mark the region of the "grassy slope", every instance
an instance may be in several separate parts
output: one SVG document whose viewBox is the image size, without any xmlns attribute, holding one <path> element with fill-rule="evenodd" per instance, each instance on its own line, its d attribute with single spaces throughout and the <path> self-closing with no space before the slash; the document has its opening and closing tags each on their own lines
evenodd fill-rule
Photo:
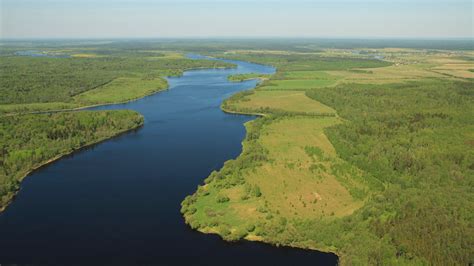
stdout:
<svg viewBox="0 0 474 266">
<path fill-rule="evenodd" d="M 252 92 L 244 92 L 233 97 L 232 100 L 226 101 L 224 105 L 224 110 L 229 111 L 236 111 L 252 113 L 265 113 L 270 111 L 274 112 L 285 112 L 303 114 L 317 114 L 332 115 L 336 112 L 331 108 L 325 105 L 310 99 L 306 96 L 304 91 L 278 91 L 280 90 L 271 91 L 258 89 Z"/>
<path fill-rule="evenodd" d="M 167 88 L 167 81 L 161 78 L 146 79 L 140 78 L 126 78 L 118 78 L 107 84 L 98 88 L 84 92 L 74 97 L 74 101 L 79 103 L 82 105 L 87 105 L 104 104 L 125 102 L 143 97 L 165 89 Z"/>
<path fill-rule="evenodd" d="M 2 140 L 0 148 L 0 197 L 0 210 L 5 208 L 19 188 L 19 183 L 32 170 L 57 159 L 82 147 L 93 144 L 138 127 L 143 124 L 143 117 L 136 112 L 125 110 L 117 111 L 87 111 L 64 113 L 8 116 L 0 118 L 0 136 Z"/>
<path fill-rule="evenodd" d="M 399 145 L 410 147 L 402 138 L 390 141 L 394 129 L 388 127 L 383 131 L 388 140 L 373 135 L 371 145 L 365 144 L 364 132 L 376 133 L 381 131 L 366 124 L 364 117 L 373 112 L 372 105 L 380 106 L 379 112 L 395 112 L 381 121 L 397 123 L 390 117 L 397 114 L 406 119 L 403 108 L 408 102 L 413 108 L 413 116 L 422 111 L 443 113 L 453 108 L 469 108 L 456 105 L 461 102 L 452 95 L 417 95 L 417 89 L 430 94 L 430 86 L 424 83 L 412 90 L 400 91 L 405 85 L 387 87 L 388 91 L 378 91 L 373 87 L 345 85 L 349 82 L 388 84 L 394 80 L 412 80 L 441 76 L 431 71 L 435 58 L 431 55 L 394 55 L 389 53 L 395 65 L 367 69 L 367 61 L 358 66 L 352 61 L 346 64 L 341 58 L 340 65 L 304 61 L 291 63 L 282 55 L 265 55 L 255 56 L 235 55 L 236 58 L 271 64 L 279 67 L 276 75 L 253 92 L 241 92 L 223 103 L 223 109 L 234 112 L 260 113 L 266 116 L 247 124 L 247 136 L 242 154 L 235 160 L 227 162 L 219 172 L 212 173 L 194 195 L 187 197 L 181 207 L 188 225 L 203 232 L 216 233 L 229 241 L 244 238 L 277 244 L 332 251 L 340 255 L 341 263 L 349 265 L 385 264 L 466 263 L 472 260 L 473 233 L 467 225 L 473 221 L 468 214 L 473 202 L 466 189 L 473 176 L 467 163 L 461 173 L 448 159 L 440 169 L 456 168 L 455 173 L 464 180 L 455 187 L 434 185 L 429 181 L 421 188 L 414 186 L 422 180 L 414 168 L 411 176 L 401 172 L 402 186 L 379 168 L 379 164 L 391 159 L 385 152 L 395 151 Z M 460 146 L 473 137 L 465 119 L 456 122 L 461 128 L 448 127 L 442 130 L 443 140 L 429 139 L 430 145 L 442 145 L 423 150 L 427 156 L 434 151 L 440 152 L 439 161 L 445 160 L 444 140 Z M 334 114 L 333 106 L 346 120 L 342 124 L 338 118 L 314 116 L 316 111 Z M 460 154 L 452 155 L 466 163 L 473 154 L 458 150 Z M 340 85 L 335 88 L 318 88 L 327 80 Z M 434 137 L 436 133 L 425 130 L 424 134 L 410 137 L 420 142 L 427 133 Z M 377 144 L 396 145 L 381 150 L 376 147 L 366 148 Z M 411 177 L 412 188 L 405 191 L 401 189 Z M 355 124 L 360 128 L 341 131 L 346 125 Z M 431 187 L 430 197 L 423 197 L 426 186 Z M 390 90 L 394 90 L 407 99 L 390 95 Z M 454 140 L 446 137 L 455 132 L 461 134 Z M 265 90 L 268 83 L 275 84 L 275 90 Z M 397 161 L 395 168 L 412 164 Z M 437 205 L 449 196 L 449 203 Z M 449 218 L 448 212 L 455 213 L 457 218 Z M 368 153 L 372 149 L 378 150 L 378 155 Z M 460 90 L 469 98 L 469 91 Z M 433 84 L 445 84 L 441 79 Z M 423 149 L 420 143 L 418 153 Z M 410 153 L 400 156 L 404 159 Z M 454 228 L 445 227 L 451 223 Z M 395 166 L 385 165 L 391 169 Z"/>
</svg>

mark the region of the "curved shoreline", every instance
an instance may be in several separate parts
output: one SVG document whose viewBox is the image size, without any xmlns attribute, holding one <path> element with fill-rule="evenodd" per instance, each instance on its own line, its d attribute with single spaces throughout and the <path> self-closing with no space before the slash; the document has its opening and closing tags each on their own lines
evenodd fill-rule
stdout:
<svg viewBox="0 0 474 266">
<path fill-rule="evenodd" d="M 72 150 L 59 154 L 54 157 L 43 162 L 37 164 L 28 170 L 18 178 L 19 182 L 21 182 L 31 174 L 38 170 L 51 164 L 67 156 L 72 155 L 76 152 L 87 149 L 91 147 L 99 144 L 108 140 L 115 138 L 133 131 L 138 130 L 144 126 L 144 119 L 141 123 L 135 127 L 121 131 L 116 134 L 112 136 L 98 139 L 99 140 L 89 142 L 84 145 L 77 148 L 73 148 Z M 21 191 L 21 183 L 19 189 L 11 193 L 11 195 L 5 205 L 5 206 L 0 207 L 0 215 L 7 209 L 14 200 L 19 192 Z M 141 118 L 143 116 L 140 114 Z"/>
<path fill-rule="evenodd" d="M 80 111 L 85 109 L 103 106 L 114 105 L 124 104 L 136 101 L 163 91 L 169 90 L 168 78 L 173 77 L 178 77 L 183 76 L 184 72 L 195 71 L 210 69 L 232 69 L 234 68 L 224 67 L 207 68 L 205 67 L 195 67 L 197 68 L 185 69 L 180 75 L 176 76 L 172 76 L 160 77 L 166 80 L 167 86 L 164 88 L 153 91 L 144 95 L 138 96 L 134 98 L 122 101 L 117 102 L 105 103 L 101 103 L 89 105 L 81 106 L 74 108 L 57 109 L 53 109 L 41 111 L 17 112 L 8 113 L 0 114 L 0 116 L 13 116 L 18 115 L 37 114 L 54 113 L 65 112 Z M 92 89 L 93 90 L 97 88 L 106 84 L 110 83 L 110 81 L 99 86 Z M 67 102 L 63 104 L 68 104 Z"/>
<path fill-rule="evenodd" d="M 63 109 L 55 109 L 43 111 L 37 111 L 13 113 L 7 113 L 0 116 L 11 116 L 20 115 L 41 114 L 56 113 L 67 112 L 72 112 L 85 110 L 91 108 L 103 106 L 116 105 L 130 103 L 161 92 L 169 90 L 168 78 L 172 76 L 162 77 L 167 81 L 166 87 L 135 98 L 119 102 L 106 103 L 83 106 L 75 108 Z M 70 151 L 56 155 L 56 156 L 34 166 L 28 170 L 17 179 L 21 182 L 29 175 L 43 167 L 47 166 L 66 156 L 70 155 L 77 151 L 88 148 L 92 146 L 119 136 L 138 129 L 144 126 L 144 120 L 140 125 L 120 132 L 112 136 L 87 143 L 84 145 Z M 6 204 L 0 207 L 0 215 L 4 212 L 13 201 L 22 188 L 20 183 L 20 188 L 12 193 L 8 198 Z M 232 69 L 236 67 L 218 67 L 212 68 L 198 67 L 184 70 L 178 77 L 182 76 L 185 72 L 198 70 L 213 69 Z M 144 116 L 140 114 L 142 118 Z"/>
<path fill-rule="evenodd" d="M 321 248 L 304 245 L 293 244 L 287 245 L 281 245 L 273 243 L 271 240 L 269 242 L 267 239 L 253 235 L 247 235 L 242 239 L 246 241 L 258 242 L 276 247 L 285 247 L 296 248 L 305 250 L 314 251 L 333 254 L 337 256 L 338 260 L 338 264 L 340 263 L 342 258 L 340 254 L 336 250 L 329 248 Z M 256 118 L 249 121 L 245 124 L 246 132 L 244 140 L 242 144 L 243 148 L 245 144 L 245 138 L 247 137 L 248 131 L 246 124 L 260 118 L 269 116 L 269 114 L 259 113 L 254 113 L 241 111 L 237 111 L 231 110 L 224 108 L 221 103 L 220 109 L 224 112 L 230 114 L 244 115 L 251 116 L 256 116 Z M 214 234 L 220 236 L 223 240 L 230 243 L 234 242 L 232 241 L 225 240 L 219 232 L 210 228 L 199 228 L 193 229 L 204 234 Z M 182 215 L 186 222 L 186 215 L 182 214 Z M 241 152 L 235 159 L 241 156 L 242 152 Z M 255 90 L 257 87 L 249 90 L 250 91 Z M 233 97 L 231 96 L 225 100 Z M 241 239 L 236 242 L 241 241 Z"/>
<path fill-rule="evenodd" d="M 237 241 L 248 241 L 257 242 L 276 247 L 283 247 L 296 248 L 311 251 L 315 251 L 323 253 L 333 254 L 337 257 L 338 265 L 341 261 L 341 257 L 336 250 L 329 248 L 319 248 L 306 245 L 291 244 L 289 245 L 280 245 L 264 238 L 253 235 L 246 235 L 243 239 Z M 244 124 L 246 131 L 244 139 L 242 143 L 242 150 L 240 154 L 236 157 L 229 160 L 232 160 L 242 156 L 243 150 L 248 133 L 248 129 L 247 124 L 256 120 L 262 117 L 267 117 L 272 114 L 259 113 L 231 110 L 224 107 L 224 103 L 231 98 L 234 94 L 227 97 L 229 98 L 224 99 L 220 106 L 221 111 L 225 113 L 231 114 L 251 116 L 255 116 L 255 118 L 249 121 Z M 202 228 L 192 229 L 205 234 L 214 234 L 219 236 L 225 241 L 229 243 L 235 242 L 231 241 L 225 240 L 219 232 L 208 227 Z M 259 84 L 257 84 L 252 88 L 245 91 L 254 91 L 258 88 Z M 255 80 L 263 81 L 263 78 L 250 78 L 246 80 Z M 186 223 L 186 217 L 183 212 L 182 215 Z M 276 74 L 276 67 L 270 66 L 274 68 Z M 196 191 L 190 195 L 195 195 Z M 227 82 L 235 82 L 229 80 Z M 215 58 L 218 60 L 220 58 Z M 267 65 L 259 64 L 265 66 Z"/>
</svg>

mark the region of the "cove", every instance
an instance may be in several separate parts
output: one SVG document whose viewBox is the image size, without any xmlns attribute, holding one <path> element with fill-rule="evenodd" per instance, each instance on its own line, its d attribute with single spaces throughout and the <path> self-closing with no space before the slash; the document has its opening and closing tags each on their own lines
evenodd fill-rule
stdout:
<svg viewBox="0 0 474 266">
<path fill-rule="evenodd" d="M 224 113 L 220 108 L 221 102 L 236 92 L 256 87 L 256 79 L 234 84 L 226 80 L 228 75 L 254 72 L 267 74 L 276 71 L 271 67 L 239 61 L 225 60 L 237 65 L 237 69 L 213 69 L 186 71 L 182 77 L 168 78 L 170 89 L 130 103 L 96 107 L 91 110 L 133 109 L 144 115 L 146 124 L 140 129 L 77 152 L 30 174 L 22 183 L 21 190 L 12 204 L 0 216 L 0 263 L 104 264 L 217 265 L 335 265 L 338 258 L 333 254 L 290 248 L 279 248 L 258 242 L 242 241 L 235 243 L 227 243 L 218 236 L 199 233 L 189 228 L 180 213 L 180 202 L 194 191 L 213 170 L 220 169 L 225 161 L 237 157 L 241 151 L 241 143 L 245 136 L 244 123 L 256 117 Z"/>
</svg>

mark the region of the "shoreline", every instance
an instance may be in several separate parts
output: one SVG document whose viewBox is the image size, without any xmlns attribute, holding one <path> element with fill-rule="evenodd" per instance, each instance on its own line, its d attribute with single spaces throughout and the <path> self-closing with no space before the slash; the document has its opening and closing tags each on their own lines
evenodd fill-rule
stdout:
<svg viewBox="0 0 474 266">
<path fill-rule="evenodd" d="M 303 244 L 299 245 L 298 244 L 282 245 L 277 244 L 267 240 L 267 239 L 253 235 L 248 235 L 243 238 L 237 241 L 247 241 L 258 242 L 266 245 L 270 245 L 276 248 L 284 247 L 291 248 L 296 248 L 309 251 L 316 251 L 322 253 L 334 254 L 337 258 L 338 264 L 340 264 L 343 259 L 339 253 L 335 250 L 328 248 L 321 248 L 309 246 Z M 252 116 L 256 117 L 246 123 L 251 122 L 262 117 L 266 117 L 272 114 L 256 113 L 241 111 L 231 110 L 224 107 L 223 103 L 235 94 L 234 94 L 223 100 L 220 106 L 222 112 L 229 114 Z M 192 229 L 191 229 L 204 234 L 213 234 L 217 235 L 224 241 L 228 243 L 232 243 L 236 241 L 225 240 L 217 231 L 210 228 L 202 228 Z M 182 216 L 185 221 L 186 225 L 190 227 L 190 226 L 187 222 L 186 214 L 182 213 Z M 242 143 L 243 145 L 248 134 L 248 130 L 246 126 L 246 131 L 244 139 Z M 258 83 L 254 88 L 246 90 L 249 91 L 255 91 L 258 87 Z M 247 80 L 252 80 L 257 79 L 261 81 L 265 81 L 261 78 L 251 78 Z M 242 150 L 241 152 L 236 158 L 240 157 L 242 154 Z M 228 80 L 228 82 L 235 82 L 235 81 Z M 190 195 L 195 195 L 196 191 Z M 241 82 L 243 81 L 236 81 Z M 337 117 L 337 115 L 334 116 Z"/>
<path fill-rule="evenodd" d="M 100 139 L 96 141 L 93 141 L 70 151 L 63 153 L 59 154 L 56 156 L 41 163 L 39 163 L 28 170 L 18 179 L 20 183 L 29 175 L 35 171 L 47 166 L 66 156 L 71 155 L 75 152 L 88 148 L 92 146 L 111 139 L 141 128 L 144 126 L 144 120 L 141 124 L 136 127 L 121 131 L 114 135 L 109 137 Z M 145 95 L 124 101 L 120 102 L 98 104 L 83 106 L 75 108 L 63 109 L 57 109 L 42 111 L 36 111 L 20 113 L 9 113 L 1 115 L 0 116 L 13 116 L 17 115 L 40 114 L 54 113 L 79 111 L 95 107 L 113 105 L 124 104 L 139 100 L 152 95 L 165 91 L 169 90 L 169 85 L 168 80 L 171 76 L 161 77 L 166 80 L 167 83 L 165 88 L 154 91 Z M 5 206 L 0 207 L 0 215 L 7 209 L 14 200 L 17 195 L 21 189 L 21 183 L 19 189 L 13 192 L 6 202 Z M 184 72 L 197 70 L 196 71 L 208 69 L 233 69 L 237 67 L 216 67 L 212 68 L 200 67 L 188 69 L 183 70 L 183 71 L 178 77 L 182 76 Z M 140 113 L 139 113 L 142 118 L 144 116 Z"/>
<path fill-rule="evenodd" d="M 341 257 L 336 251 L 329 248 L 325 249 L 326 248 L 319 248 L 301 245 L 296 244 L 288 245 L 282 245 L 276 244 L 266 240 L 265 238 L 260 237 L 253 235 L 248 235 L 245 237 L 239 240 L 235 241 L 230 241 L 223 239 L 221 235 L 216 231 L 210 228 L 206 228 L 202 229 L 192 229 L 203 234 L 215 235 L 220 236 L 222 240 L 227 242 L 228 243 L 237 243 L 241 241 L 248 241 L 261 243 L 266 245 L 270 245 L 276 248 L 296 248 L 308 251 L 316 251 L 322 253 L 333 254 L 337 256 L 338 258 L 338 265 L 341 261 Z"/>
<path fill-rule="evenodd" d="M 80 111 L 85 109 L 103 106 L 123 104 L 130 103 L 155 94 L 164 91 L 169 90 L 168 78 L 173 77 L 178 77 L 182 76 L 185 72 L 192 71 L 196 71 L 208 69 L 234 69 L 229 67 L 218 67 L 212 68 L 199 67 L 195 68 L 183 70 L 183 74 L 175 76 L 171 76 L 161 77 L 167 81 L 167 85 L 165 88 L 159 89 L 149 93 L 128 100 L 117 102 L 105 103 L 101 103 L 82 106 L 74 108 L 57 109 L 53 109 L 42 111 L 17 112 L 1 114 L 0 113 L 0 117 L 5 116 L 25 115 L 32 114 L 43 114 L 50 113 L 67 112 Z M 106 84 L 110 82 L 104 83 Z"/>
<path fill-rule="evenodd" d="M 247 241 L 258 242 L 266 245 L 270 245 L 276 248 L 286 247 L 289 248 L 296 248 L 309 251 L 316 251 L 322 253 L 328 253 L 333 254 L 337 257 L 338 265 L 343 261 L 343 257 L 337 251 L 332 249 L 328 247 L 324 248 L 315 247 L 302 244 L 298 246 L 298 243 L 294 244 L 287 245 L 283 245 L 275 243 L 270 240 L 254 235 L 248 235 L 239 240 L 235 241 L 231 241 L 224 239 L 222 235 L 217 231 L 212 228 L 207 227 L 203 228 L 199 228 L 193 229 L 187 222 L 186 214 L 183 213 L 181 214 L 187 226 L 189 226 L 191 229 L 204 234 L 213 234 L 218 236 L 224 241 L 228 243 L 232 243 L 242 241 Z M 221 104 L 220 108 L 224 113 L 242 115 L 253 116 L 257 117 L 245 123 L 248 123 L 254 121 L 257 119 L 271 115 L 271 114 L 256 113 L 252 113 L 241 111 L 235 111 L 224 108 Z M 246 130 L 245 137 L 241 145 L 244 146 L 245 142 L 248 132 L 247 126 L 245 126 Z M 235 159 L 242 155 L 242 151 Z M 190 195 L 195 195 L 196 191 Z M 255 90 L 255 88 L 250 90 Z"/>
<path fill-rule="evenodd" d="M 36 171 L 42 169 L 40 168 L 46 167 L 55 162 L 67 156 L 71 155 L 76 152 L 86 149 L 99 144 L 106 141 L 126 134 L 132 131 L 141 129 L 144 125 L 144 120 L 142 123 L 135 127 L 121 131 L 117 132 L 118 133 L 109 137 L 102 138 L 95 141 L 89 142 L 84 145 L 77 148 L 73 148 L 72 150 L 59 154 L 54 157 L 43 162 L 39 163 L 26 171 L 25 173 L 21 175 L 19 179 L 18 179 L 20 183 L 31 174 Z M 21 191 L 21 183 L 19 189 L 11 193 L 12 194 L 9 198 L 5 206 L 0 207 L 0 215 L 7 209 L 14 200 L 19 192 Z"/>
</svg>

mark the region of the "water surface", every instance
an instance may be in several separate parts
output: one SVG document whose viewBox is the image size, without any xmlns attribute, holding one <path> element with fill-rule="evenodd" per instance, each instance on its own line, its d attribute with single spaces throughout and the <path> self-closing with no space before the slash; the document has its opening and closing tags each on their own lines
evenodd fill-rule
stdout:
<svg viewBox="0 0 474 266">
<path fill-rule="evenodd" d="M 335 265 L 337 257 L 331 254 L 288 248 L 278 248 L 266 244 L 246 241 L 227 243 L 215 235 L 207 235 L 193 231 L 185 224 L 180 212 L 180 202 L 195 190 L 212 171 L 220 168 L 225 161 L 238 156 L 245 133 L 244 123 L 255 118 L 251 116 L 225 114 L 219 107 L 223 100 L 236 92 L 254 87 L 256 80 L 234 83 L 227 82 L 227 76 L 231 74 L 255 72 L 264 73 L 274 73 L 274 68 L 237 61 L 229 61 L 238 64 L 238 69 L 187 71 L 182 78 L 169 78 L 170 89 L 131 103 L 92 108 L 96 110 L 132 109 L 144 114 L 146 124 L 140 129 L 75 153 L 33 173 L 24 180 L 21 190 L 15 200 L 0 217 L 0 263 L 92 263 L 154 263 L 166 265 Z"/>
</svg>

